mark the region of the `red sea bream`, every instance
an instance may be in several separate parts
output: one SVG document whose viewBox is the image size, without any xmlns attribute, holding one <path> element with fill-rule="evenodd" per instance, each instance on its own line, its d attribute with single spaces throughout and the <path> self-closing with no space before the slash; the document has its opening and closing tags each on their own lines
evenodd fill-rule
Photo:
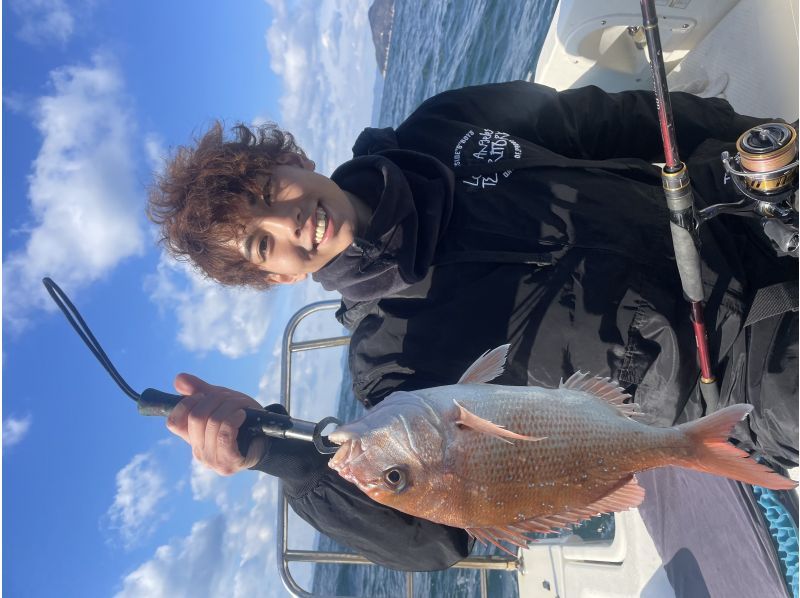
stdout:
<svg viewBox="0 0 800 598">
<path fill-rule="evenodd" d="M 604 512 L 619 511 L 639 505 L 645 492 L 636 482 L 635 472 L 670 465 L 690 468 L 774 489 L 794 488 L 796 483 L 768 469 L 726 441 L 733 426 L 751 411 L 751 405 L 733 405 L 701 419 L 669 428 L 652 427 L 631 419 L 635 409 L 622 389 L 607 379 L 576 373 L 556 389 L 505 386 L 485 384 L 501 374 L 509 345 L 501 346 L 478 359 L 455 385 L 393 393 L 361 419 L 338 427 L 329 438 L 341 446 L 329 465 L 379 503 L 418 517 L 465 529 L 479 540 L 526 545 L 528 532 L 548 532 Z"/>
</svg>

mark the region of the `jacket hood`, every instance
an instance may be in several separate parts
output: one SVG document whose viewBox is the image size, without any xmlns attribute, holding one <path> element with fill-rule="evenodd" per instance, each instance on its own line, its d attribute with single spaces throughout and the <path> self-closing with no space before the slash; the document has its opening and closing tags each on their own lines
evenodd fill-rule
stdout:
<svg viewBox="0 0 800 598">
<path fill-rule="evenodd" d="M 375 154 L 359 156 L 337 168 L 331 177 L 340 187 L 362 199 L 373 211 L 364 233 L 352 245 L 313 276 L 325 289 L 339 291 L 347 301 L 367 301 L 398 292 L 424 278 L 432 263 L 440 239 L 446 229 L 452 212 L 454 185 L 453 172 L 433 156 L 397 148 L 392 129 L 366 129 L 355 143 L 354 152 L 379 151 Z"/>
</svg>

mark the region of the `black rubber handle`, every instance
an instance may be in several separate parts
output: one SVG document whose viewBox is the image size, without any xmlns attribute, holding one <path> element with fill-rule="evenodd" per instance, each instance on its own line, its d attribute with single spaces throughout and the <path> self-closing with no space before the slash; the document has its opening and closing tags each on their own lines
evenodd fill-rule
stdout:
<svg viewBox="0 0 800 598">
<path fill-rule="evenodd" d="M 142 392 L 137 403 L 140 415 L 151 416 L 168 416 L 172 410 L 184 397 L 181 395 L 172 394 L 149 388 Z"/>
<path fill-rule="evenodd" d="M 138 403 L 138 410 L 141 415 L 152 416 L 168 416 L 172 410 L 184 397 L 180 395 L 168 393 L 154 389 L 148 387 L 140 396 Z M 247 416 L 244 424 L 240 427 L 237 437 L 237 446 L 241 455 L 246 456 L 250 446 L 255 437 L 265 434 L 258 424 L 261 410 L 245 409 Z M 281 416 L 289 420 L 288 416 Z M 271 414 L 278 416 L 279 414 Z"/>
<path fill-rule="evenodd" d="M 264 435 L 276 438 L 296 439 L 314 443 L 320 453 L 335 453 L 339 446 L 333 444 L 321 435 L 324 428 L 330 424 L 340 424 L 335 418 L 326 418 L 318 423 L 295 419 L 287 415 L 263 409 L 244 409 L 246 417 L 237 437 L 237 442 L 240 453 L 246 455 L 251 442 L 257 435 Z M 154 416 L 168 416 L 172 409 L 185 397 L 149 388 L 142 392 L 138 404 L 138 410 L 141 415 Z"/>
</svg>

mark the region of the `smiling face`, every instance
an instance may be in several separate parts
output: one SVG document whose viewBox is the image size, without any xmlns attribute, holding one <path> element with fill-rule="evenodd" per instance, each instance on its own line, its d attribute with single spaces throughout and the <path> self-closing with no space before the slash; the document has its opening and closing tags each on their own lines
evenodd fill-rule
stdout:
<svg viewBox="0 0 800 598">
<path fill-rule="evenodd" d="M 346 249 L 353 241 L 357 230 L 358 219 L 354 200 L 329 178 L 314 172 L 314 163 L 293 153 L 285 163 L 274 166 L 269 174 L 259 174 L 255 178 L 258 188 L 263 190 L 263 195 L 247 198 L 247 207 L 243 210 L 244 232 L 236 241 L 237 248 L 245 259 L 264 271 L 267 278 L 272 282 L 285 283 L 295 282 L 320 269 Z"/>
</svg>

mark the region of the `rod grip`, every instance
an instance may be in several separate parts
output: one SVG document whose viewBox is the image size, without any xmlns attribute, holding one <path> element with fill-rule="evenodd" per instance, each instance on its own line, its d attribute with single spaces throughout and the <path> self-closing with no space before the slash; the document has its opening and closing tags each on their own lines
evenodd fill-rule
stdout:
<svg viewBox="0 0 800 598">
<path fill-rule="evenodd" d="M 701 275 L 700 257 L 694 242 L 693 235 L 688 231 L 671 222 L 670 229 L 672 235 L 677 266 L 684 293 L 691 302 L 702 302 L 704 298 L 704 292 Z"/>
<path fill-rule="evenodd" d="M 698 248 L 697 227 L 694 209 L 693 193 L 687 169 L 682 162 L 674 169 L 666 167 L 662 170 L 662 183 L 670 215 L 670 226 L 677 266 L 684 293 L 691 302 L 699 302 L 704 300 L 704 291 L 701 272 L 701 262 Z"/>
</svg>

